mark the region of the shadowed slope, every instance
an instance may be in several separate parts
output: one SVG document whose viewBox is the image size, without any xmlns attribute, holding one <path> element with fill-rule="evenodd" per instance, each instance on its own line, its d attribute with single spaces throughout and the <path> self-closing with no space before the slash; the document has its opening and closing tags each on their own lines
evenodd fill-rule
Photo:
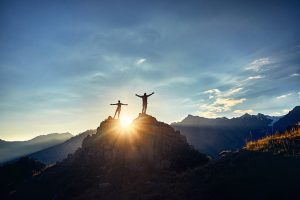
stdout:
<svg viewBox="0 0 300 200">
<path fill-rule="evenodd" d="M 288 128 L 291 126 L 297 125 L 295 124 L 298 122 L 300 122 L 300 106 L 297 106 L 287 114 L 280 119 L 275 123 L 274 122 L 273 128 L 274 132 L 278 131 L 279 132 L 283 132 Z"/>
<path fill-rule="evenodd" d="M 1 140 L 0 143 L 0 163 L 19 158 L 19 157 L 27 155 L 58 144 L 62 143 L 71 138 L 73 135 L 69 133 L 51 133 L 53 134 L 41 135 L 36 137 L 30 140 L 26 141 L 19 141 L 9 142 Z"/>
<path fill-rule="evenodd" d="M 169 181 L 172 175 L 203 164 L 208 162 L 208 157 L 196 151 L 187 142 L 184 136 L 177 132 L 167 124 L 158 121 L 153 117 L 143 114 L 133 121 L 132 125 L 125 129 L 121 127 L 119 121 L 110 118 L 102 122 L 95 135 L 88 136 L 84 140 L 81 148 L 62 162 L 46 170 L 27 184 L 20 186 L 12 197 L 16 199 L 25 198 L 65 199 L 148 199 L 144 196 L 150 195 L 152 199 L 161 199 L 162 195 L 166 195 L 171 196 L 167 192 L 170 186 Z"/>
<path fill-rule="evenodd" d="M 193 145 L 198 151 L 206 153 L 215 156 L 223 150 L 236 150 L 242 148 L 247 140 L 252 139 L 256 139 L 266 135 L 270 131 L 269 125 L 273 122 L 269 117 L 262 114 L 254 115 L 246 114 L 240 117 L 231 119 L 225 118 L 221 118 L 211 119 L 189 115 L 181 122 L 171 124 L 176 130 L 180 130 L 181 133 L 186 136 L 189 143 Z"/>
<path fill-rule="evenodd" d="M 54 163 L 58 161 L 62 161 L 63 159 L 67 158 L 68 155 L 74 153 L 77 149 L 81 147 L 82 142 L 84 138 L 88 136 L 96 133 L 96 130 L 88 130 L 86 131 L 73 137 L 66 141 L 62 143 L 40 151 L 34 153 L 28 156 L 46 164 L 50 164 Z"/>
</svg>

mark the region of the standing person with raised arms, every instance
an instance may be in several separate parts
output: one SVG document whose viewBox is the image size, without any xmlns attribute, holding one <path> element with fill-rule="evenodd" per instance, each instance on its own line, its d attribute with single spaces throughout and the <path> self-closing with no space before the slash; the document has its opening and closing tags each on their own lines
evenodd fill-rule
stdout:
<svg viewBox="0 0 300 200">
<path fill-rule="evenodd" d="M 121 100 L 118 100 L 118 103 L 112 104 L 109 105 L 117 105 L 117 108 L 114 115 L 113 119 L 115 119 L 116 115 L 117 113 L 118 115 L 118 120 L 120 117 L 121 107 L 122 105 L 126 105 L 126 106 L 129 104 L 124 104 L 119 101 Z"/>
<path fill-rule="evenodd" d="M 149 97 L 155 93 L 153 91 L 152 93 L 147 95 L 145 92 L 144 95 L 139 95 L 135 94 L 136 96 L 142 98 L 143 103 L 142 114 L 146 114 L 147 106 L 147 101 L 148 97 Z"/>
</svg>

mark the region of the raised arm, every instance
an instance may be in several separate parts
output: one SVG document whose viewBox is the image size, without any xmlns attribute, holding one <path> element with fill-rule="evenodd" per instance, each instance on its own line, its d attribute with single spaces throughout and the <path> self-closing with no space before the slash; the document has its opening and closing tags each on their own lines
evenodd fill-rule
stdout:
<svg viewBox="0 0 300 200">
<path fill-rule="evenodd" d="M 136 96 L 142 98 L 142 96 L 135 94 Z"/>
<path fill-rule="evenodd" d="M 154 92 L 153 92 L 150 94 L 146 96 L 148 97 L 154 94 Z"/>
</svg>

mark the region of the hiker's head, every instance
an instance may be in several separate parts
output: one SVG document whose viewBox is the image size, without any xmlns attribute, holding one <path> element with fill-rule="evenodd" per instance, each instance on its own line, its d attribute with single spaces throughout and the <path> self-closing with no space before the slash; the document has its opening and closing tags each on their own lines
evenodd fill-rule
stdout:
<svg viewBox="0 0 300 200">
<path fill-rule="evenodd" d="M 146 93 L 143 94 L 146 95 Z"/>
<path fill-rule="evenodd" d="M 118 103 L 120 103 L 120 100 L 118 100 Z"/>
</svg>

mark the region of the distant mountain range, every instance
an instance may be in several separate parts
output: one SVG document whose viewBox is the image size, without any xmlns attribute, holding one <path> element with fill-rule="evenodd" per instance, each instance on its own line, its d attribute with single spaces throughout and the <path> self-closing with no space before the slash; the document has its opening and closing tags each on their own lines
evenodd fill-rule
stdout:
<svg viewBox="0 0 300 200">
<path fill-rule="evenodd" d="M 222 150 L 232 150 L 239 149 L 245 145 L 246 141 L 255 140 L 267 135 L 278 131 L 281 132 L 294 125 L 300 121 L 300 106 L 297 106 L 285 116 L 279 117 L 275 116 L 275 117 L 262 114 L 252 115 L 246 114 L 240 117 L 229 119 L 224 117 L 222 118 L 211 119 L 197 116 L 189 115 L 180 122 L 172 123 L 171 126 L 178 130 L 187 137 L 188 142 L 201 152 L 214 156 L 218 155 Z M 11 142 L 0 140 L 0 163 L 16 159 L 27 154 L 30 157 L 46 164 L 50 164 L 67 158 L 68 154 L 72 154 L 80 147 L 83 140 L 87 135 L 91 135 L 96 133 L 96 130 L 88 130 L 74 137 L 69 133 L 42 135 L 27 141 L 21 141 Z"/>
<path fill-rule="evenodd" d="M 279 117 L 273 117 L 261 114 L 253 115 L 246 114 L 240 117 L 230 119 L 224 118 L 209 119 L 207 118 L 189 115 L 180 122 L 170 124 L 176 129 L 186 136 L 190 144 L 194 145 L 199 151 L 215 156 L 223 150 L 234 150 L 243 147 L 246 141 L 255 140 L 269 134 L 279 131 L 283 131 L 290 126 L 294 125 L 300 121 L 300 106 L 297 106 L 285 116 Z"/>
<path fill-rule="evenodd" d="M 13 142 L 8 141 L 0 140 L 0 163 L 6 162 L 15 159 L 19 158 L 19 157 L 27 155 L 55 145 L 62 143 L 74 136 L 73 135 L 69 133 L 53 133 L 51 134 L 38 136 L 30 140 L 26 141 L 11 141 Z"/>
<path fill-rule="evenodd" d="M 60 144 L 47 148 L 29 155 L 29 157 L 39 161 L 45 164 L 49 164 L 54 163 L 58 161 L 62 161 L 63 159 L 67 158 L 68 155 L 74 153 L 77 149 L 81 147 L 82 142 L 87 135 L 91 135 L 96 133 L 96 130 L 88 130 L 84 132 L 75 136 L 64 142 Z"/>
</svg>

